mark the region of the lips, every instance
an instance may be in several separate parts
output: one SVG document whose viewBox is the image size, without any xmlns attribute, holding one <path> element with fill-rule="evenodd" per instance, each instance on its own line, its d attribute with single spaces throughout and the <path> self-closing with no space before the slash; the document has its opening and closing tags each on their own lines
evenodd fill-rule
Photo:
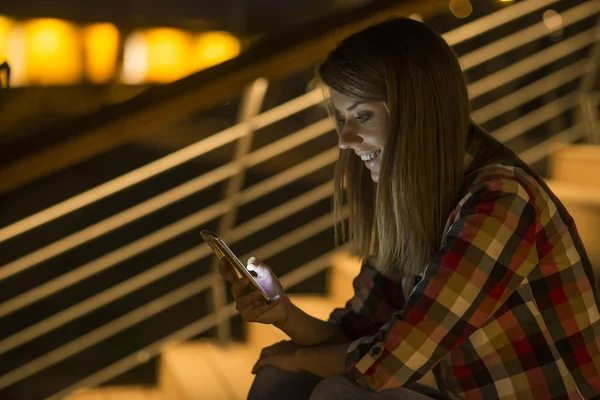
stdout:
<svg viewBox="0 0 600 400">
<path fill-rule="evenodd" d="M 379 152 L 373 153 L 376 155 L 372 158 L 369 158 L 369 159 L 365 161 L 365 166 L 370 169 L 372 169 L 375 165 L 381 153 L 381 151 L 377 151 Z"/>
</svg>

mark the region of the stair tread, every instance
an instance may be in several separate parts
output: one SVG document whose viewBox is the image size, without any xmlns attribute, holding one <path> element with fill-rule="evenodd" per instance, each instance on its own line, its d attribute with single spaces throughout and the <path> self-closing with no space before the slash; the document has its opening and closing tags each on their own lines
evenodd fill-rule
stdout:
<svg viewBox="0 0 600 400">
<path fill-rule="evenodd" d="M 233 399 L 245 400 L 251 385 L 254 379 L 254 375 L 250 372 L 257 358 L 252 356 L 254 349 L 247 343 L 231 342 L 227 346 L 221 347 L 217 343 L 205 342 L 201 344 L 206 355 L 205 359 L 218 369 L 222 381 L 226 382 L 227 386 L 231 388 L 235 397 L 229 397 Z"/>
<path fill-rule="evenodd" d="M 142 386 L 128 386 L 120 387 L 114 386 L 116 387 L 104 387 L 87 390 L 83 392 L 72 395 L 66 398 L 66 400 L 160 400 L 163 398 L 160 392 L 155 388 L 150 388 Z"/>
<path fill-rule="evenodd" d="M 252 352 L 257 359 L 261 349 L 274 343 L 284 340 L 290 339 L 286 334 L 273 326 L 255 323 L 249 323 L 247 326 L 247 335 L 248 343 L 256 348 Z M 336 306 L 334 302 L 329 298 L 321 295 L 293 295 L 289 297 L 293 303 L 301 309 L 310 315 L 323 320 L 327 320 L 331 312 Z"/>
<path fill-rule="evenodd" d="M 251 369 L 255 360 L 251 357 L 251 353 L 247 348 L 250 344 L 233 342 L 224 347 L 220 347 L 216 342 L 204 341 L 196 341 L 175 346 L 164 353 L 163 365 L 177 382 L 179 391 L 178 398 L 185 399 L 230 400 L 245 399 L 253 379 Z"/>
</svg>

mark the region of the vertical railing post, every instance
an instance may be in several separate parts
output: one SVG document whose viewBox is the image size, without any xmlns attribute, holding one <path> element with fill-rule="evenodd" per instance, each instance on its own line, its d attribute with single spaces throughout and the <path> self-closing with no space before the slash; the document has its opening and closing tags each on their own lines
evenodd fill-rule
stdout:
<svg viewBox="0 0 600 400">
<path fill-rule="evenodd" d="M 220 219 L 217 234 L 223 235 L 234 227 L 237 215 L 239 193 L 243 186 L 246 170 L 246 156 L 251 150 L 252 143 L 255 129 L 251 122 L 252 118 L 260 113 L 269 81 L 263 78 L 259 78 L 247 86 L 242 96 L 238 117 L 238 123 L 243 124 L 247 129 L 246 134 L 237 141 L 235 148 L 233 160 L 236 166 L 236 172 L 228 181 L 224 193 L 224 197 L 228 202 L 228 210 Z M 214 281 L 212 288 L 212 305 L 217 321 L 217 337 L 220 345 L 225 345 L 230 341 L 231 337 L 229 318 L 222 311 L 227 303 L 226 285 L 223 279 L 218 275 L 217 266 L 218 260 L 215 256 L 212 266 Z"/>
<path fill-rule="evenodd" d="M 600 125 L 598 121 L 600 118 L 598 111 L 598 99 L 595 90 L 595 84 L 597 80 L 600 68 L 600 40 L 597 40 L 594 44 L 589 57 L 592 64 L 592 68 L 587 74 L 583 76 L 580 87 L 579 104 L 580 102 L 580 111 L 583 124 L 589 142 L 595 144 L 600 144 Z M 600 18 L 596 23 L 596 28 L 600 30 Z"/>
</svg>

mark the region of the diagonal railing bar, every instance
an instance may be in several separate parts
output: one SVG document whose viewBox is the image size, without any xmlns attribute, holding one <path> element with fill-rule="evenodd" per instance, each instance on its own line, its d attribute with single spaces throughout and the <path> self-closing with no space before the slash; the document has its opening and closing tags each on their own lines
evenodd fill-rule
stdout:
<svg viewBox="0 0 600 400">
<path fill-rule="evenodd" d="M 227 205 L 223 202 L 219 202 L 170 225 L 111 252 L 55 279 L 11 299 L 5 301 L 0 308 L 0 317 L 7 315 L 32 303 L 42 299 L 93 275 L 112 267 L 119 263 L 145 251 L 161 243 L 213 219 L 225 210 Z M 332 149 L 324 153 L 313 157 L 297 165 L 274 176 L 268 180 L 255 185 L 241 193 L 241 202 L 245 204 L 271 192 L 303 176 L 334 162 L 337 157 L 337 150 Z"/>
<path fill-rule="evenodd" d="M 456 46 L 458 44 L 469 40 L 479 35 L 501 26 L 507 22 L 524 16 L 549 6 L 560 0 L 529 0 L 524 1 L 483 17 L 479 18 L 473 22 L 467 23 L 443 35 L 444 39 L 452 46 Z"/>
<path fill-rule="evenodd" d="M 571 93 L 557 99 L 515 120 L 492 133 L 495 138 L 501 142 L 506 142 L 539 125 L 561 115 L 566 111 L 577 106 L 577 97 L 575 93 Z"/>
<path fill-rule="evenodd" d="M 259 129 L 279 120 L 283 119 L 315 104 L 322 100 L 322 93 L 319 89 L 280 105 L 253 118 L 248 123 L 241 123 L 233 126 L 151 163 L 116 178 L 19 221 L 0 229 L 0 243 L 81 208 L 119 192 L 193 159 L 208 153 L 213 150 L 241 138 L 247 131 L 246 125 L 250 125 L 254 129 Z"/>
<path fill-rule="evenodd" d="M 218 274 L 210 273 L 162 296 L 94 330 L 39 357 L 0 377 L 0 389 L 7 387 L 40 371 L 58 363 L 98 343 L 123 331 L 128 328 L 149 318 L 211 287 L 215 278 L 222 279 Z M 329 213 L 310 222 L 286 234 L 277 240 L 254 250 L 252 254 L 260 254 L 261 258 L 266 259 L 275 255 L 333 226 L 333 215 Z M 246 259 L 250 255 L 244 255 L 241 259 Z"/>
<path fill-rule="evenodd" d="M 68 308 L 61 311 L 19 332 L 0 341 L 0 355 L 36 338 L 50 331 L 66 324 L 121 297 L 155 281 L 211 254 L 211 251 L 205 243 L 197 247 L 187 251 L 176 257 L 156 265 L 151 269 L 112 287 Z M 230 243 L 233 243 L 268 226 L 276 221 L 298 212 L 306 207 L 330 196 L 333 192 L 333 185 L 330 181 L 309 191 L 298 197 L 248 221 L 231 230 L 222 237 Z"/>
<path fill-rule="evenodd" d="M 577 141 L 585 137 L 585 131 L 582 124 L 578 124 L 570 127 L 542 142 L 521 153 L 520 156 L 526 163 L 530 164 L 534 163 L 562 150 Z"/>
<path fill-rule="evenodd" d="M 460 62 L 464 70 L 470 69 L 503 54 L 548 35 L 549 31 L 544 20 L 533 25 L 504 37 L 496 41 L 487 44 L 461 57 Z M 592 16 L 600 11 L 600 2 L 590 1 L 569 9 L 561 14 L 563 29 Z"/>
<path fill-rule="evenodd" d="M 593 27 L 574 36 L 551 46 L 519 61 L 519 62 L 509 66 L 497 72 L 487 76 L 469 85 L 469 94 L 472 99 L 479 97 L 512 81 L 536 70 L 550 63 L 591 45 L 595 42 L 600 39 L 600 27 Z"/>
<path fill-rule="evenodd" d="M 0 281 L 21 272 L 33 266 L 88 242 L 162 208 L 219 182 L 233 175 L 236 170 L 235 162 L 231 162 L 191 180 L 128 209 L 118 213 L 104 220 L 85 228 L 0 267 Z M 253 167 L 297 146 L 320 136 L 334 129 L 329 119 L 323 119 L 271 144 L 245 156 L 247 167 Z"/>
<path fill-rule="evenodd" d="M 67 395 L 75 390 L 83 388 L 96 386 L 109 380 L 135 367 L 140 364 L 140 359 L 137 355 L 141 352 L 151 357 L 158 355 L 162 351 L 167 348 L 190 339 L 201 334 L 214 327 L 217 321 L 214 313 L 203 318 L 184 327 L 152 344 L 147 346 L 131 355 L 99 371 L 79 382 L 46 399 L 48 400 L 61 400 Z M 335 258 L 335 256 L 346 250 L 346 247 L 342 246 L 309 262 L 280 278 L 280 280 L 285 288 L 287 289 L 323 271 L 328 268 Z M 236 315 L 235 303 L 231 303 L 226 306 L 224 312 L 230 317 Z"/>
<path fill-rule="evenodd" d="M 584 59 L 561 69 L 529 84 L 511 93 L 510 96 L 502 97 L 494 102 L 473 111 L 471 115 L 473 119 L 481 123 L 491 120 L 499 116 L 547 93 L 565 84 L 580 78 L 591 70 L 592 66 L 588 59 Z"/>
</svg>

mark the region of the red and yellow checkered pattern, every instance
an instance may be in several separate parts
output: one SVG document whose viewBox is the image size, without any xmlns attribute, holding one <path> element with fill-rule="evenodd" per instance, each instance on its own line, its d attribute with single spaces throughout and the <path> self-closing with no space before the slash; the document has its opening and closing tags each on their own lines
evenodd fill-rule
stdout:
<svg viewBox="0 0 600 400">
<path fill-rule="evenodd" d="M 344 308 L 333 311 L 329 321 L 339 324 L 353 341 L 347 354 L 348 375 L 362 386 L 381 391 L 418 381 L 429 370 L 433 370 L 438 385 L 445 397 L 456 399 L 591 399 L 600 397 L 600 300 L 593 287 L 593 272 L 572 218 L 542 180 L 527 166 L 515 158 L 514 162 L 484 168 L 471 183 L 466 194 L 450 217 L 440 250 L 420 276 L 400 279 L 384 275 L 365 263 L 354 283 L 355 295 Z"/>
</svg>

